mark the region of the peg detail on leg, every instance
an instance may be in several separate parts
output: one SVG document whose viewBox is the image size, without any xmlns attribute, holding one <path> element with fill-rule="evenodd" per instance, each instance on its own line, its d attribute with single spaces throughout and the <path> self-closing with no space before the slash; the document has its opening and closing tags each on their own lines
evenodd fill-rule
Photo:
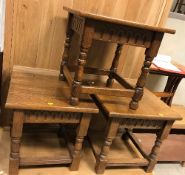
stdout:
<svg viewBox="0 0 185 175">
<path fill-rule="evenodd" d="M 81 87 L 83 78 L 84 71 L 84 67 L 86 63 L 88 49 L 82 47 L 80 53 L 80 55 L 78 61 L 78 67 L 76 73 L 75 71 L 75 75 L 71 91 L 71 97 L 70 101 L 71 105 L 78 105 L 79 101 L 79 96 L 81 91 Z"/>
</svg>

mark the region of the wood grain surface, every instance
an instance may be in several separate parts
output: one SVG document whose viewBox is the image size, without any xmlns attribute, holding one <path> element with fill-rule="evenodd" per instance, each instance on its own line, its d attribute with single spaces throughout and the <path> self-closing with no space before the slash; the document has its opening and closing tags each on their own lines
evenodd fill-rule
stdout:
<svg viewBox="0 0 185 175">
<path fill-rule="evenodd" d="M 153 120 L 151 119 L 158 120 L 181 120 L 182 118 L 179 114 L 172 110 L 165 104 L 153 94 L 153 93 L 146 89 L 144 89 L 144 95 L 142 99 L 139 104 L 139 108 L 137 110 L 133 110 L 129 109 L 129 105 L 130 98 L 122 97 L 111 97 L 100 95 L 98 95 L 94 96 L 98 99 L 98 103 L 101 107 L 109 116 L 110 117 L 135 118 L 140 119 L 144 119 Z"/>
<path fill-rule="evenodd" d="M 33 72 L 25 71 L 20 71 L 16 69 L 13 72 L 11 80 L 9 92 L 6 104 L 6 108 L 15 109 L 38 110 L 54 111 L 73 112 L 99 113 L 98 109 L 91 99 L 87 96 L 82 97 L 82 101 L 78 107 L 71 106 L 68 101 L 70 96 L 70 91 L 66 83 L 58 80 L 58 76 L 55 76 L 50 74 L 44 75 L 44 73 L 40 73 L 33 69 Z"/>
</svg>

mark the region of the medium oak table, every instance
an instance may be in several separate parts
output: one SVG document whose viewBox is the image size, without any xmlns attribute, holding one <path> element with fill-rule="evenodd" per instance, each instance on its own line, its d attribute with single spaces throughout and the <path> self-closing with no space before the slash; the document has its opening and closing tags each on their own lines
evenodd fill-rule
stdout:
<svg viewBox="0 0 185 175">
<path fill-rule="evenodd" d="M 154 93 L 159 97 L 161 97 L 162 102 L 163 101 L 170 106 L 171 106 L 173 98 L 178 87 L 178 86 L 183 78 L 185 78 L 185 66 L 182 65 L 176 62 L 172 61 L 173 66 L 174 65 L 181 70 L 183 71 L 181 72 L 173 72 L 168 70 L 160 69 L 154 65 L 152 64 L 151 68 L 150 69 L 150 74 L 159 75 L 167 76 L 168 78 L 167 82 L 165 86 L 164 92 L 158 92 Z"/>
<path fill-rule="evenodd" d="M 78 107 L 73 107 L 68 103 L 68 99 L 70 95 L 70 91 L 66 83 L 58 80 L 58 74 L 53 73 L 48 70 L 42 71 L 42 69 L 37 69 L 21 67 L 14 67 L 12 75 L 6 104 L 6 108 L 13 110 L 13 115 L 11 131 L 11 147 L 10 156 L 9 171 L 9 175 L 17 175 L 19 170 L 19 166 L 41 165 L 64 164 L 70 164 L 70 170 L 78 170 L 79 164 L 80 163 L 82 144 L 85 136 L 86 136 L 92 114 L 97 114 L 99 111 L 95 104 L 92 101 L 90 97 L 86 96 L 81 97 L 82 101 Z M 23 124 L 56 124 L 77 126 L 75 139 L 71 141 L 68 134 L 64 132 L 67 144 L 60 149 L 64 149 L 63 153 L 59 155 L 53 155 L 53 157 L 44 157 L 41 153 L 40 157 L 30 157 L 27 155 L 20 155 L 21 149 L 21 139 L 23 132 Z M 72 132 L 73 130 L 69 131 Z"/>
<path fill-rule="evenodd" d="M 89 13 L 85 11 L 77 10 L 72 8 L 64 7 L 64 10 L 68 11 L 69 16 L 64 49 L 61 66 L 61 70 L 60 77 L 62 80 L 66 79 L 71 89 L 71 93 L 70 104 L 74 105 L 78 105 L 79 101 L 79 94 L 95 94 L 113 96 L 123 96 L 133 98 L 129 104 L 130 108 L 134 110 L 138 108 L 138 103 L 141 99 L 143 95 L 143 90 L 152 60 L 157 55 L 164 33 L 174 34 L 176 32 L 174 30 L 163 28 L 150 26 L 134 22 L 126 21 L 105 16 Z M 124 79 L 118 75 L 117 70 L 122 49 L 125 44 L 140 47 L 146 48 L 144 64 L 141 70 L 141 74 L 136 84 L 136 87 L 134 88 Z M 86 61 L 88 56 L 88 52 L 92 45 L 93 40 L 97 40 L 112 43 L 117 43 L 117 48 L 112 63 L 110 70 L 105 70 L 94 68 L 85 67 Z M 104 75 L 108 76 L 106 86 L 102 87 L 92 86 L 88 86 L 84 84 L 84 73 L 89 74 Z M 75 50 L 71 48 L 71 44 L 72 38 L 75 39 L 75 46 L 80 49 L 77 58 L 77 65 L 72 66 L 68 64 L 69 59 L 69 55 Z M 116 89 L 112 87 L 113 81 L 114 79 L 121 84 L 123 88 Z M 74 78 L 71 74 L 71 72 L 75 72 Z"/>
<path fill-rule="evenodd" d="M 104 141 L 101 145 L 97 150 L 96 139 L 92 139 L 91 135 L 89 136 L 96 159 L 96 172 L 100 174 L 103 173 L 106 167 L 119 166 L 137 166 L 146 167 L 146 172 L 151 172 L 153 169 L 157 161 L 157 157 L 162 143 L 164 139 L 166 139 L 168 135 L 175 120 L 179 120 L 182 118 L 172 110 L 151 92 L 146 89 L 143 98 L 143 99 L 140 103 L 140 107 L 136 110 L 131 110 L 128 106 L 129 102 L 129 98 L 123 97 L 111 97 L 100 95 L 92 95 L 93 98 L 107 122 L 107 127 L 105 132 Z M 132 141 L 132 145 L 136 146 L 131 150 L 138 150 L 140 154 L 129 159 L 125 158 L 124 160 L 124 155 L 120 157 L 121 152 L 117 150 L 117 156 L 113 158 L 111 155 L 112 143 L 120 130 L 122 133 L 122 129 L 126 129 L 126 133 L 121 137 L 124 139 L 126 138 Z M 135 136 L 131 131 L 136 128 L 154 129 L 157 136 L 156 140 L 152 149 L 149 155 L 145 152 L 141 145 Z M 116 148 L 119 150 L 119 147 Z"/>
</svg>

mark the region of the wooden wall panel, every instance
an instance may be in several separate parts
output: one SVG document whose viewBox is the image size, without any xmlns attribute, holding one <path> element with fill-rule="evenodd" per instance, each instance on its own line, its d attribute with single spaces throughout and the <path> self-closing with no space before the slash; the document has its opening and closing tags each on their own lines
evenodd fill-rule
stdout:
<svg viewBox="0 0 185 175">
<path fill-rule="evenodd" d="M 60 0 L 36 0 L 32 1 L 24 0 L 15 0 L 14 3 L 15 7 L 17 5 L 16 20 L 15 18 L 16 23 L 14 25 L 14 30 L 12 50 L 12 54 L 13 64 L 29 66 L 33 67 L 50 68 L 58 68 L 58 63 L 61 56 L 62 47 L 64 38 L 66 18 L 66 14 L 63 10 L 63 5 L 69 5 L 70 0 L 65 2 Z M 60 51 L 59 55 L 54 54 L 56 47 L 57 49 L 59 45 L 61 51 Z M 55 42 L 60 38 L 60 45 Z M 60 33 L 56 31 L 60 25 Z M 52 64 L 55 63 L 55 65 Z"/>
<path fill-rule="evenodd" d="M 6 94 L 13 64 L 40 68 L 53 69 L 57 70 L 59 67 L 63 50 L 63 44 L 64 42 L 67 14 L 63 9 L 63 5 L 71 6 L 102 15 L 106 15 L 127 20 L 130 20 L 156 26 L 163 26 L 167 18 L 172 2 L 172 0 L 138 0 L 140 1 L 132 0 L 79 0 L 6 0 L 6 13 L 5 36 L 5 50 L 4 59 L 3 80 L 4 88 L 3 93 Z M 140 71 L 143 60 L 143 56 L 144 50 L 140 48 L 134 48 L 129 46 L 125 46 L 121 58 L 121 62 L 119 65 L 119 72 L 126 77 L 134 78 L 137 77 Z M 112 44 L 101 43 L 96 40 L 92 49 L 90 50 L 88 64 L 101 67 L 110 67 L 112 58 L 114 52 L 115 46 Z"/>
<path fill-rule="evenodd" d="M 169 0 L 142 0 L 138 1 L 132 0 L 115 0 L 113 4 L 111 0 L 99 0 L 95 2 L 94 0 L 35 0 L 31 1 L 27 0 L 14 0 L 14 17 L 12 41 L 11 58 L 13 60 L 12 64 L 51 69 L 59 69 L 59 65 L 62 55 L 66 21 L 66 12 L 63 11 L 63 5 L 73 6 L 77 8 L 89 11 L 98 14 L 111 16 L 115 18 L 118 18 L 135 21 L 157 26 L 160 25 L 161 18 L 164 12 L 169 11 L 169 9 L 164 10 L 165 6 L 171 4 Z M 126 46 L 122 55 L 122 60 L 119 69 L 120 72 L 127 77 L 131 77 L 133 78 L 138 76 L 139 71 L 143 58 L 137 57 L 143 54 L 143 49 L 137 49 Z M 102 64 L 98 66 L 109 67 L 111 58 L 113 54 L 113 47 L 106 44 L 100 44 L 97 41 L 93 49 L 89 52 L 91 53 L 90 58 L 103 59 Z M 132 72 L 131 69 L 137 65 L 139 65 L 137 71 Z M 93 66 L 97 61 L 93 59 Z M 132 57 L 132 68 L 131 66 L 131 56 Z"/>
</svg>

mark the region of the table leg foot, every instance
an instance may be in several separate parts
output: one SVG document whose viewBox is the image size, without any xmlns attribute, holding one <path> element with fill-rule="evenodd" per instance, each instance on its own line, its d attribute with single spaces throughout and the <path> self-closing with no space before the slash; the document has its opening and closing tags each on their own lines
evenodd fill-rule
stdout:
<svg viewBox="0 0 185 175">
<path fill-rule="evenodd" d="M 98 159 L 95 166 L 95 170 L 96 174 L 103 174 L 105 172 L 106 164 L 107 162 L 99 160 Z"/>
<path fill-rule="evenodd" d="M 79 166 L 81 158 L 81 153 L 82 145 L 84 138 L 85 137 L 78 137 L 76 140 L 74 153 L 72 163 L 70 167 L 70 170 L 73 171 L 77 171 L 79 168 Z"/>
<path fill-rule="evenodd" d="M 79 98 L 75 97 L 71 97 L 70 100 L 70 104 L 73 106 L 77 106 L 79 103 Z"/>
<path fill-rule="evenodd" d="M 18 175 L 19 169 L 19 159 L 18 158 L 14 158 L 10 157 L 9 162 L 9 175 Z"/>
<path fill-rule="evenodd" d="M 136 110 L 137 109 L 139 105 L 138 106 L 138 102 L 132 101 L 131 102 L 129 105 L 130 109 Z"/>
<path fill-rule="evenodd" d="M 59 80 L 63 81 L 67 80 L 66 79 L 63 73 L 60 73 L 59 78 Z"/>
<path fill-rule="evenodd" d="M 70 168 L 71 171 L 77 171 L 79 168 L 81 157 L 82 146 L 84 139 L 84 138 L 87 134 L 87 133 L 89 126 L 91 118 L 91 115 L 85 114 L 84 113 L 81 119 L 81 121 L 77 129 L 77 133 L 76 140 L 74 148 L 73 158 Z"/>
</svg>

